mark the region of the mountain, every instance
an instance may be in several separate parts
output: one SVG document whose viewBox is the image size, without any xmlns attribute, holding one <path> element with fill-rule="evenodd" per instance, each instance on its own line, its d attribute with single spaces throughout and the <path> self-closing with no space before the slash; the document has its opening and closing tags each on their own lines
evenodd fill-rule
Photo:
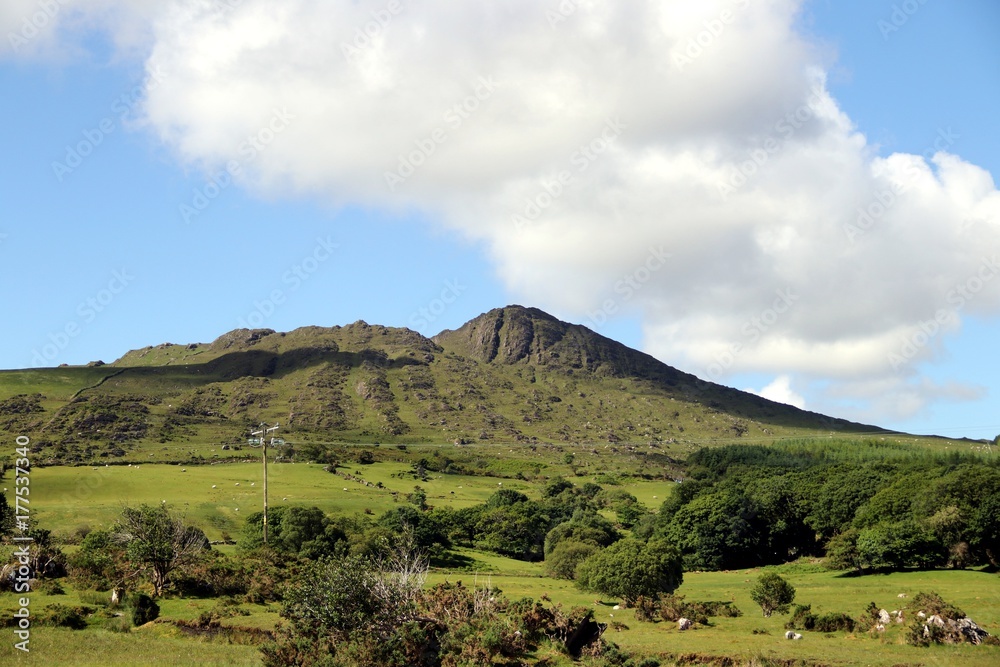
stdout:
<svg viewBox="0 0 1000 667">
<path fill-rule="evenodd" d="M 872 432 L 880 429 L 831 418 L 704 381 L 578 325 L 563 322 L 538 309 L 510 306 L 486 312 L 457 329 L 428 338 L 410 330 L 357 322 L 343 327 L 304 327 L 284 334 L 270 329 L 237 329 L 207 344 L 165 344 L 134 350 L 109 364 L 0 372 L 0 427 L 29 436 L 43 462 L 90 462 L 101 459 L 183 460 L 211 445 L 244 443 L 251 424 L 279 422 L 286 438 L 295 442 L 604 444 L 647 447 L 678 454 L 715 442 L 768 442 L 779 437 Z"/>
</svg>

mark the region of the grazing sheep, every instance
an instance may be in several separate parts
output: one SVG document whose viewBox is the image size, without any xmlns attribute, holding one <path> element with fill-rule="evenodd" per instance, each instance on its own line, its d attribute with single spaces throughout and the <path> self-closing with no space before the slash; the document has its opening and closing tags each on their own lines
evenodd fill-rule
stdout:
<svg viewBox="0 0 1000 667">
<path fill-rule="evenodd" d="M 686 618 L 680 618 L 678 621 L 678 629 L 681 631 L 685 631 L 691 628 L 692 624 L 692 621 Z"/>
<path fill-rule="evenodd" d="M 210 488 L 215 489 L 217 488 L 217 485 L 211 485 L 213 486 Z"/>
</svg>

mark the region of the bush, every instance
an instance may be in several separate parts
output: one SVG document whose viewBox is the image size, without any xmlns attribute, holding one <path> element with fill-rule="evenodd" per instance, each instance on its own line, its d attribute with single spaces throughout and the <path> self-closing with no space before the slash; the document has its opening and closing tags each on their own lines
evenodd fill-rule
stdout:
<svg viewBox="0 0 1000 667">
<path fill-rule="evenodd" d="M 58 580 L 51 579 L 44 579 L 39 582 L 38 589 L 40 592 L 48 595 L 66 595 L 65 591 Z"/>
<path fill-rule="evenodd" d="M 131 614 L 131 620 L 133 625 L 140 626 L 152 621 L 158 617 L 160 610 L 159 605 L 148 595 L 141 593 L 130 600 Z"/>
<path fill-rule="evenodd" d="M 817 616 L 811 612 L 811 605 L 795 605 L 792 611 L 791 618 L 785 625 L 786 629 L 795 630 L 813 630 L 816 622 Z"/>
<path fill-rule="evenodd" d="M 40 624 L 61 627 L 67 627 L 73 629 L 84 629 L 87 625 L 85 616 L 93 612 L 93 609 L 88 607 L 70 607 L 66 605 L 58 604 L 50 604 L 45 607 L 39 619 Z"/>
<path fill-rule="evenodd" d="M 919 592 L 912 599 L 907 608 L 914 614 L 919 611 L 923 611 L 928 616 L 937 615 L 943 618 L 950 619 L 959 619 L 967 617 L 965 612 L 959 608 L 945 601 L 940 595 L 935 592 L 926 593 L 924 592 Z"/>
<path fill-rule="evenodd" d="M 707 626 L 709 617 L 737 617 L 742 616 L 742 611 L 729 601 L 696 601 L 686 602 L 683 595 L 665 594 L 654 600 L 641 596 L 636 601 L 636 614 L 637 620 L 651 622 L 660 619 L 673 622 L 677 621 L 681 618 L 685 618 Z"/>
<path fill-rule="evenodd" d="M 786 613 L 795 596 L 795 589 L 782 577 L 774 573 L 766 573 L 761 575 L 750 592 L 751 599 L 760 606 L 764 617 L 770 617 L 773 612 Z"/>
<path fill-rule="evenodd" d="M 129 633 L 132 628 L 132 624 L 127 616 L 122 615 L 110 619 L 104 623 L 103 627 L 109 631 L 119 633 Z"/>
<path fill-rule="evenodd" d="M 815 618 L 814 630 L 818 632 L 835 632 L 840 631 L 849 632 L 853 632 L 855 627 L 855 623 L 854 619 L 846 614 L 838 612 L 831 612 Z"/>
<path fill-rule="evenodd" d="M 578 565 L 597 552 L 599 548 L 595 545 L 574 540 L 562 540 L 547 556 L 545 562 L 546 573 L 555 578 L 571 580 L 575 578 L 575 572 Z"/>
</svg>

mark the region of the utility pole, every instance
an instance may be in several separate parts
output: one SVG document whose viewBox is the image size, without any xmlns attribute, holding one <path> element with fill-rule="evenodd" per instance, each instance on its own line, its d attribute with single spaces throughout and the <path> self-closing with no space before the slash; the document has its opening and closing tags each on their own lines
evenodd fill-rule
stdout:
<svg viewBox="0 0 1000 667">
<path fill-rule="evenodd" d="M 259 436 L 259 441 L 262 447 L 263 469 L 263 542 L 266 547 L 268 538 L 267 525 L 268 492 L 267 477 L 267 437 L 270 432 L 275 431 L 279 428 L 278 422 L 272 427 L 268 427 L 263 421 L 259 426 L 260 430 L 251 432 L 251 436 Z M 250 444 L 254 444 L 252 440 Z"/>
</svg>

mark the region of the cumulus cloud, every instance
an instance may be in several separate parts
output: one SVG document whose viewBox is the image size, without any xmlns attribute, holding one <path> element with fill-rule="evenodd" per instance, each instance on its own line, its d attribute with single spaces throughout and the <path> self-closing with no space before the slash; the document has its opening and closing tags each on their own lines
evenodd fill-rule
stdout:
<svg viewBox="0 0 1000 667">
<path fill-rule="evenodd" d="M 801 409 L 805 409 L 806 405 L 805 399 L 791 388 L 791 378 L 787 375 L 781 375 L 776 378 L 770 383 L 758 391 L 749 387 L 745 390 L 773 401 L 790 405 L 797 407 Z"/>
<path fill-rule="evenodd" d="M 826 398 L 837 402 L 836 387 L 882 384 L 913 409 L 942 395 L 919 376 L 919 364 L 937 359 L 967 314 L 991 316 L 1000 312 L 1000 282 L 991 248 L 1000 247 L 1000 198 L 991 174 L 953 154 L 951 128 L 930 128 L 927 154 L 879 156 L 827 91 L 823 56 L 793 28 L 801 0 L 623 1 L 453 3 L 442 0 L 365 2 L 208 0 L 163 3 L 147 25 L 153 40 L 146 65 L 170 74 L 146 96 L 146 123 L 186 163 L 212 174 L 235 163 L 242 185 L 269 195 L 310 196 L 395 210 L 417 209 L 457 231 L 486 243 L 501 279 L 515 296 L 595 328 L 624 310 L 641 315 L 647 352 L 713 381 L 746 371 L 777 373 L 789 383 L 828 380 Z M 291 119 L 278 135 L 268 127 L 277 112 Z M 968 387 L 948 395 L 972 396 Z"/>
</svg>

